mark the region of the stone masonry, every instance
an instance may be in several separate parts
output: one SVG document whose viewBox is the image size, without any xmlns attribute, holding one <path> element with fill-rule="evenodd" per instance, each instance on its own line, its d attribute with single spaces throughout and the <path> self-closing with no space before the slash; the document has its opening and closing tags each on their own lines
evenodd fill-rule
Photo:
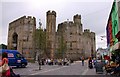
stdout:
<svg viewBox="0 0 120 77">
<path fill-rule="evenodd" d="M 35 17 L 27 16 L 29 17 L 24 16 L 10 23 L 9 24 L 8 39 L 8 49 L 13 49 L 17 50 L 21 53 L 28 58 L 31 57 L 33 56 L 29 54 L 33 53 L 32 52 L 33 48 L 33 35 L 35 31 L 36 27 L 36 21 Z"/>
<path fill-rule="evenodd" d="M 81 56 L 85 56 L 85 58 L 92 56 L 95 56 L 95 52 L 96 46 L 95 41 L 95 33 L 90 31 L 89 29 L 85 29 L 83 32 L 83 26 L 81 22 L 81 15 L 76 14 L 76 15 L 73 16 L 73 21 L 70 21 L 68 20 L 58 24 L 57 32 L 56 29 L 56 12 L 54 11 L 48 11 L 46 14 L 46 42 L 47 52 L 49 52 L 49 58 L 55 58 L 55 53 L 58 52 L 58 49 L 60 45 L 59 40 L 62 36 L 64 40 L 64 42 L 66 45 L 66 49 L 64 57 L 65 57 L 76 60 L 80 59 Z M 29 58 L 34 56 L 30 55 L 31 54 L 35 51 L 34 50 L 33 36 L 36 28 L 36 21 L 35 17 L 27 16 L 29 17 L 24 16 L 20 18 L 10 23 L 9 23 L 8 40 L 8 49 L 15 49 L 19 51 L 24 55 Z"/>
</svg>

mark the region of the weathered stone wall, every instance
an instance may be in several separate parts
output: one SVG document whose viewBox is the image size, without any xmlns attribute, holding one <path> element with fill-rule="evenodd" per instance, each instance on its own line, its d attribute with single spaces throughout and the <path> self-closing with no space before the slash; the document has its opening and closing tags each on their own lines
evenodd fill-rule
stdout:
<svg viewBox="0 0 120 77">
<path fill-rule="evenodd" d="M 86 58 L 91 56 L 92 52 L 91 52 L 92 50 L 95 51 L 95 42 L 94 37 L 95 39 L 95 34 L 94 32 L 90 32 L 90 30 L 88 29 L 84 30 L 84 32 L 82 31 L 81 16 L 77 14 L 77 16 L 76 14 L 73 18 L 73 21 L 66 21 L 62 23 L 61 22 L 58 26 L 57 35 L 58 33 L 57 38 L 59 38 L 59 36 L 63 35 L 66 42 L 67 47 L 66 56 L 71 59 L 78 60 L 81 56 L 85 56 Z M 57 43 L 59 43 L 58 41 Z M 57 45 L 56 47 L 58 47 Z"/>
<path fill-rule="evenodd" d="M 30 53 L 32 53 L 33 47 L 33 35 L 35 31 L 36 27 L 36 21 L 35 17 L 27 16 L 29 17 L 24 16 L 10 23 L 9 24 L 8 39 L 8 49 L 15 49 L 17 50 L 28 58 L 29 57 L 31 57 Z M 16 42 L 12 42 L 15 40 L 13 40 L 14 38 L 13 37 L 15 33 L 17 36 L 17 42 Z M 18 47 L 14 48 L 13 43 L 14 43 L 15 44 L 16 43 L 16 45 Z"/>
<path fill-rule="evenodd" d="M 53 58 L 54 58 L 54 54 L 55 50 L 56 46 L 55 48 L 56 44 L 55 46 L 56 40 L 56 12 L 54 11 L 48 11 L 47 13 L 47 17 L 46 28 L 46 32 L 47 38 L 46 36 L 47 42 L 46 46 L 47 44 L 47 49 L 48 51 L 46 52 L 50 52 L 50 56 L 48 57 Z"/>
<path fill-rule="evenodd" d="M 93 56 L 94 57 L 95 56 L 96 46 L 95 40 L 96 42 L 95 37 L 95 33 L 94 32 L 90 32 L 90 30 L 89 29 L 85 29 L 83 35 L 83 40 L 84 38 L 83 43 L 84 52 L 86 59 L 88 57 L 92 57 Z"/>
<path fill-rule="evenodd" d="M 64 56 L 74 60 L 78 60 L 81 56 L 85 56 L 86 58 L 90 56 L 95 53 L 96 46 L 95 39 L 95 33 L 90 31 L 89 29 L 85 29 L 83 33 L 83 29 L 81 21 L 81 15 L 77 15 L 79 14 L 73 16 L 73 21 L 66 21 L 62 23 L 58 24 L 58 28 L 56 33 L 56 12 L 54 11 L 48 11 L 46 14 L 46 39 L 47 52 L 51 55 L 47 56 L 50 58 L 54 58 L 58 48 L 59 48 L 59 39 L 60 39 L 62 35 L 64 39 L 64 43 L 66 43 L 67 50 L 65 51 L 66 55 Z M 8 49 L 14 49 L 13 44 L 14 43 L 16 43 L 13 39 L 14 34 L 15 35 L 17 36 L 17 50 L 19 51 L 27 57 L 31 57 L 30 55 L 34 48 L 34 44 L 33 35 L 35 31 L 36 27 L 36 19 L 29 16 L 28 17 L 24 16 L 14 21 L 9 24 L 8 39 Z"/>
</svg>

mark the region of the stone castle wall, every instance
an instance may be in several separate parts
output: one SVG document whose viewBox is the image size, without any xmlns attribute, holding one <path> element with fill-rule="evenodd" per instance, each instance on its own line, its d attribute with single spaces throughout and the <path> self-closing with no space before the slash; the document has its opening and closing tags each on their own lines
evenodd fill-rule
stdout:
<svg viewBox="0 0 120 77">
<path fill-rule="evenodd" d="M 73 18 L 73 21 L 66 21 L 62 23 L 61 22 L 58 26 L 57 34 L 58 33 L 57 37 L 59 40 L 59 36 L 63 35 L 66 42 L 67 47 L 67 51 L 65 51 L 66 53 L 66 57 L 70 58 L 71 59 L 78 59 L 82 56 L 85 56 L 86 58 L 92 56 L 91 53 L 92 55 L 94 51 L 95 53 L 95 44 L 96 46 L 95 41 L 95 34 L 94 32 L 90 32 L 90 31 L 89 29 L 85 29 L 83 33 L 82 29 L 81 16 L 77 14 L 77 16 L 76 14 Z M 55 46 L 58 47 L 60 46 Z"/>
<path fill-rule="evenodd" d="M 48 51 L 46 52 L 50 52 L 50 54 L 49 58 L 53 58 L 54 56 L 55 49 L 56 47 L 55 48 L 56 38 L 56 12 L 54 11 L 48 11 L 46 15 L 47 15 L 47 16 L 46 20 L 47 18 L 46 26 L 46 33 L 47 37 L 46 35 L 47 42 L 46 46 L 47 44 L 47 49 Z"/>
<path fill-rule="evenodd" d="M 35 17 L 27 16 L 29 17 L 24 16 L 10 23 L 9 24 L 8 39 L 8 49 L 13 49 L 17 50 L 21 53 L 26 55 L 26 57 L 30 57 L 30 56 L 29 53 L 30 55 L 32 48 L 33 50 L 33 35 L 35 31 L 36 27 L 36 21 Z M 13 40 L 16 39 L 16 42 Z"/>
<path fill-rule="evenodd" d="M 55 57 L 55 53 L 57 52 L 60 45 L 60 43 L 59 41 L 62 36 L 64 40 L 65 45 L 66 43 L 67 50 L 65 52 L 65 57 L 67 57 L 71 59 L 78 60 L 81 56 L 85 56 L 86 58 L 90 56 L 92 55 L 90 54 L 94 54 L 96 47 L 95 40 L 95 33 L 90 31 L 89 29 L 85 29 L 83 32 L 83 27 L 81 21 L 81 15 L 77 15 L 79 14 L 73 16 L 73 21 L 66 21 L 59 24 L 58 23 L 58 28 L 56 33 L 56 12 L 54 11 L 48 11 L 46 14 L 46 40 L 47 52 L 49 52 L 49 58 L 53 58 Z M 35 33 L 36 25 L 36 21 L 35 17 L 27 16 L 29 17 L 24 16 L 14 21 L 9 24 L 8 39 L 8 49 L 14 49 L 15 47 L 14 43 L 16 43 L 17 47 L 18 52 L 19 51 L 27 57 L 33 57 L 29 55 L 33 52 L 34 45 L 33 42 L 34 42 L 33 37 L 34 31 Z M 13 36 L 17 36 L 14 39 L 13 41 Z M 14 40 L 17 38 L 17 41 Z"/>
</svg>

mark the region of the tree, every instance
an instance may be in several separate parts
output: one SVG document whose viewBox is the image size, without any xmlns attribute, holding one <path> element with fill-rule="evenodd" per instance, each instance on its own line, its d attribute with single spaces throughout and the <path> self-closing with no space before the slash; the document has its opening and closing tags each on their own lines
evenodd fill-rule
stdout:
<svg viewBox="0 0 120 77">
<path fill-rule="evenodd" d="M 57 49 L 56 56 L 59 58 L 64 58 L 66 53 L 67 48 L 66 45 L 66 40 L 65 42 L 64 38 L 62 34 L 58 40 L 59 45 L 58 43 L 59 47 L 58 45 L 59 48 Z"/>
<path fill-rule="evenodd" d="M 0 49 L 7 49 L 7 45 L 3 44 L 0 44 Z"/>
<path fill-rule="evenodd" d="M 34 35 L 34 39 L 35 51 L 35 57 L 33 58 L 36 58 L 36 53 L 38 53 L 42 56 L 39 57 L 44 57 L 41 55 L 43 55 L 46 49 L 46 33 L 43 29 L 39 28 L 37 29 L 36 30 Z"/>
</svg>

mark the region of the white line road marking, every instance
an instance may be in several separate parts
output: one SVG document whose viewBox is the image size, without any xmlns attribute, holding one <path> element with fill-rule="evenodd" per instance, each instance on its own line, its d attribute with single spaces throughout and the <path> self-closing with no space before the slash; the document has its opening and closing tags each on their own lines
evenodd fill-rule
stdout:
<svg viewBox="0 0 120 77">
<path fill-rule="evenodd" d="M 86 74 L 88 71 L 88 69 L 84 70 L 85 71 L 81 74 L 83 75 L 87 75 Z"/>
<path fill-rule="evenodd" d="M 35 75 L 48 72 L 58 70 L 62 68 L 68 67 L 72 65 L 75 65 L 77 63 L 73 63 L 68 66 L 65 66 L 57 68 L 44 71 L 31 74 L 29 75 Z"/>
<path fill-rule="evenodd" d="M 48 70 L 41 72 L 39 72 L 32 74 L 29 75 L 35 75 L 48 72 L 58 70 L 62 68 L 65 68 L 67 66 L 62 66 L 64 67 L 61 67 L 53 69 Z"/>
</svg>

